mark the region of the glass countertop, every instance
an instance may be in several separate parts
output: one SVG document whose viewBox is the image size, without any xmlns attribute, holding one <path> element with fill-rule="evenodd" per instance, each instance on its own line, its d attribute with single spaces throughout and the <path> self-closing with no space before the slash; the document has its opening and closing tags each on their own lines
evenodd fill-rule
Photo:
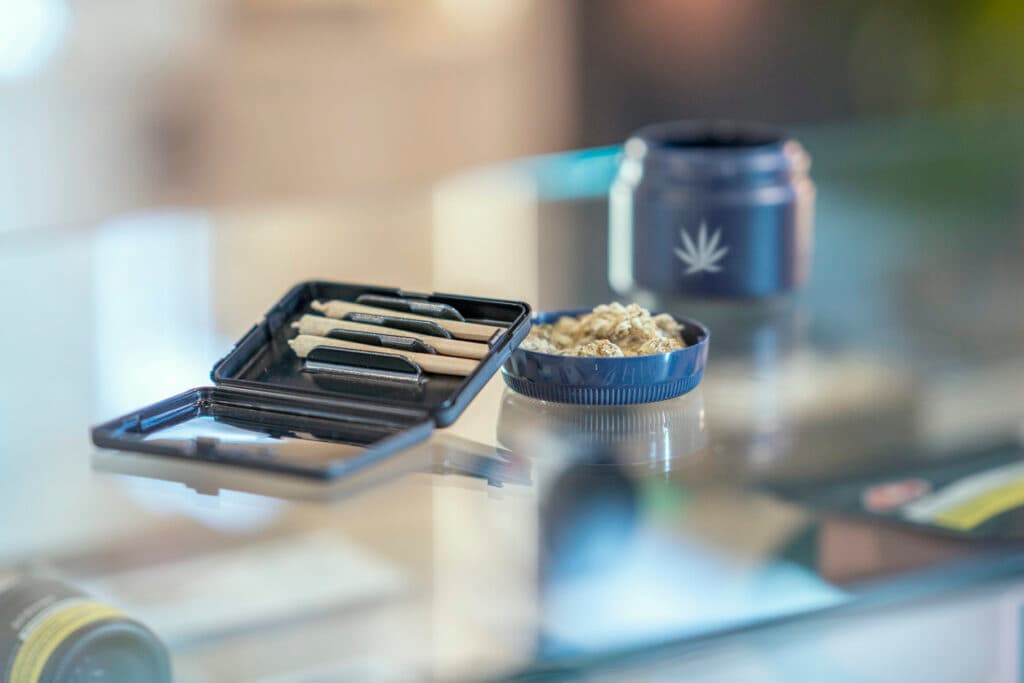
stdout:
<svg viewBox="0 0 1024 683">
<path fill-rule="evenodd" d="M 1017 466 L 1024 402 L 1024 140 L 1010 115 L 976 114 L 806 128 L 791 131 L 807 146 L 818 188 L 815 251 L 811 285 L 794 297 L 767 303 L 666 302 L 666 309 L 705 322 L 713 330 L 707 377 L 697 391 L 663 403 L 628 408 L 575 408 L 529 400 L 506 389 L 495 375 L 452 427 L 436 431 L 428 441 L 333 483 L 138 454 L 97 451 L 89 441 L 90 426 L 184 391 L 208 384 L 211 367 L 293 283 L 314 278 L 527 300 L 537 311 L 590 306 L 618 298 L 607 287 L 606 198 L 618 151 L 614 147 L 533 158 L 456 175 L 433 186 L 333 202 L 145 211 L 79 229 L 0 234 L 0 299 L 10 322 L 0 348 L 8 360 L 0 383 L 0 565 L 4 570 L 51 573 L 125 610 L 151 627 L 172 650 L 177 682 L 301 683 L 328 680 L 602 679 L 606 671 L 656 671 L 668 660 L 712 681 L 711 672 L 782 671 L 787 681 L 828 666 L 850 674 L 842 680 L 886 680 L 906 672 L 887 660 L 887 672 L 847 666 L 854 655 L 806 649 L 807 639 L 848 632 L 867 652 L 887 639 L 871 635 L 923 623 L 942 629 L 943 617 L 969 613 L 971 590 L 1013 595 L 1024 557 L 1004 526 L 938 534 L 905 523 L 880 521 L 829 506 L 887 476 L 905 478 L 995 458 L 1001 468 Z M 972 647 L 996 641 L 1007 621 L 954 621 L 929 638 L 951 637 L 958 623 L 974 623 Z M 979 680 L 1008 663 L 994 656 L 962 663 Z"/>
</svg>

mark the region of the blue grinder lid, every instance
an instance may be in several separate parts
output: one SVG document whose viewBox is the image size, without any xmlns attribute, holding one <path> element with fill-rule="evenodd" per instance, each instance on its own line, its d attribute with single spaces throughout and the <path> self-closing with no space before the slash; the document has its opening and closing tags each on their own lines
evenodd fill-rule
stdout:
<svg viewBox="0 0 1024 683">
<path fill-rule="evenodd" d="M 666 353 L 629 357 L 586 357 L 555 355 L 517 348 L 502 368 L 503 379 L 510 388 L 529 397 L 552 402 L 588 405 L 620 405 L 646 403 L 665 400 L 685 394 L 695 388 L 701 381 L 707 360 L 710 332 L 704 325 L 696 321 L 677 317 L 676 321 L 683 325 L 682 338 L 688 344 L 685 348 Z M 579 316 L 589 309 L 540 313 L 533 319 L 534 324 L 552 323 L 564 316 Z"/>
</svg>

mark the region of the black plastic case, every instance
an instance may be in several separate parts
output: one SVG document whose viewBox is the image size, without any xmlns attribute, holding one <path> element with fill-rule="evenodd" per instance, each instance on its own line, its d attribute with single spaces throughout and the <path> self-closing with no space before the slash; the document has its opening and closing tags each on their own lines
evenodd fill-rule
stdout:
<svg viewBox="0 0 1024 683">
<path fill-rule="evenodd" d="M 451 425 L 529 332 L 530 308 L 526 303 L 443 294 L 421 294 L 354 284 L 311 281 L 294 286 L 213 368 L 211 375 L 216 386 L 195 388 L 93 428 L 92 441 L 100 447 L 245 466 L 322 478 L 336 478 L 427 438 L 435 427 Z M 397 297 L 411 301 L 448 304 L 469 321 L 501 325 L 508 328 L 491 342 L 491 349 L 469 377 L 459 377 L 422 373 L 418 367 L 385 347 L 379 354 L 322 348 L 303 360 L 294 355 L 286 342 L 296 335 L 290 324 L 307 311 L 313 299 L 353 301 L 364 294 Z"/>
</svg>

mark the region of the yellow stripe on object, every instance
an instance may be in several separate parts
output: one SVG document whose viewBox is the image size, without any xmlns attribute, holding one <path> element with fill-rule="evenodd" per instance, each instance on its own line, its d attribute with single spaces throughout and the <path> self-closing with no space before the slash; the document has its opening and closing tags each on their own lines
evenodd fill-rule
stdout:
<svg viewBox="0 0 1024 683">
<path fill-rule="evenodd" d="M 39 683 L 46 664 L 60 645 L 78 630 L 95 622 L 114 617 L 122 616 L 120 612 L 99 603 L 75 600 L 65 606 L 57 605 L 24 636 L 24 641 L 15 656 L 8 683 Z"/>
<path fill-rule="evenodd" d="M 936 515 L 933 521 L 938 525 L 960 530 L 969 530 L 1002 513 L 1017 507 L 1024 505 L 1024 481 L 1018 480 L 976 496 Z"/>
</svg>

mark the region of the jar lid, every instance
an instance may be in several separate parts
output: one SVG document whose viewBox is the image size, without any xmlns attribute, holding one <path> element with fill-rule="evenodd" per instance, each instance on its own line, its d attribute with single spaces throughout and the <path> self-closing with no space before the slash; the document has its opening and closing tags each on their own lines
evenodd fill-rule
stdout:
<svg viewBox="0 0 1024 683">
<path fill-rule="evenodd" d="M 629 165 L 641 165 L 645 174 L 656 174 L 676 182 L 718 181 L 723 182 L 755 182 L 784 181 L 794 175 L 805 175 L 810 167 L 810 158 L 799 143 L 787 137 L 781 130 L 765 124 L 724 121 L 676 121 L 651 125 L 640 129 L 626 141 L 623 151 L 623 165 L 619 175 L 630 175 Z"/>
</svg>

